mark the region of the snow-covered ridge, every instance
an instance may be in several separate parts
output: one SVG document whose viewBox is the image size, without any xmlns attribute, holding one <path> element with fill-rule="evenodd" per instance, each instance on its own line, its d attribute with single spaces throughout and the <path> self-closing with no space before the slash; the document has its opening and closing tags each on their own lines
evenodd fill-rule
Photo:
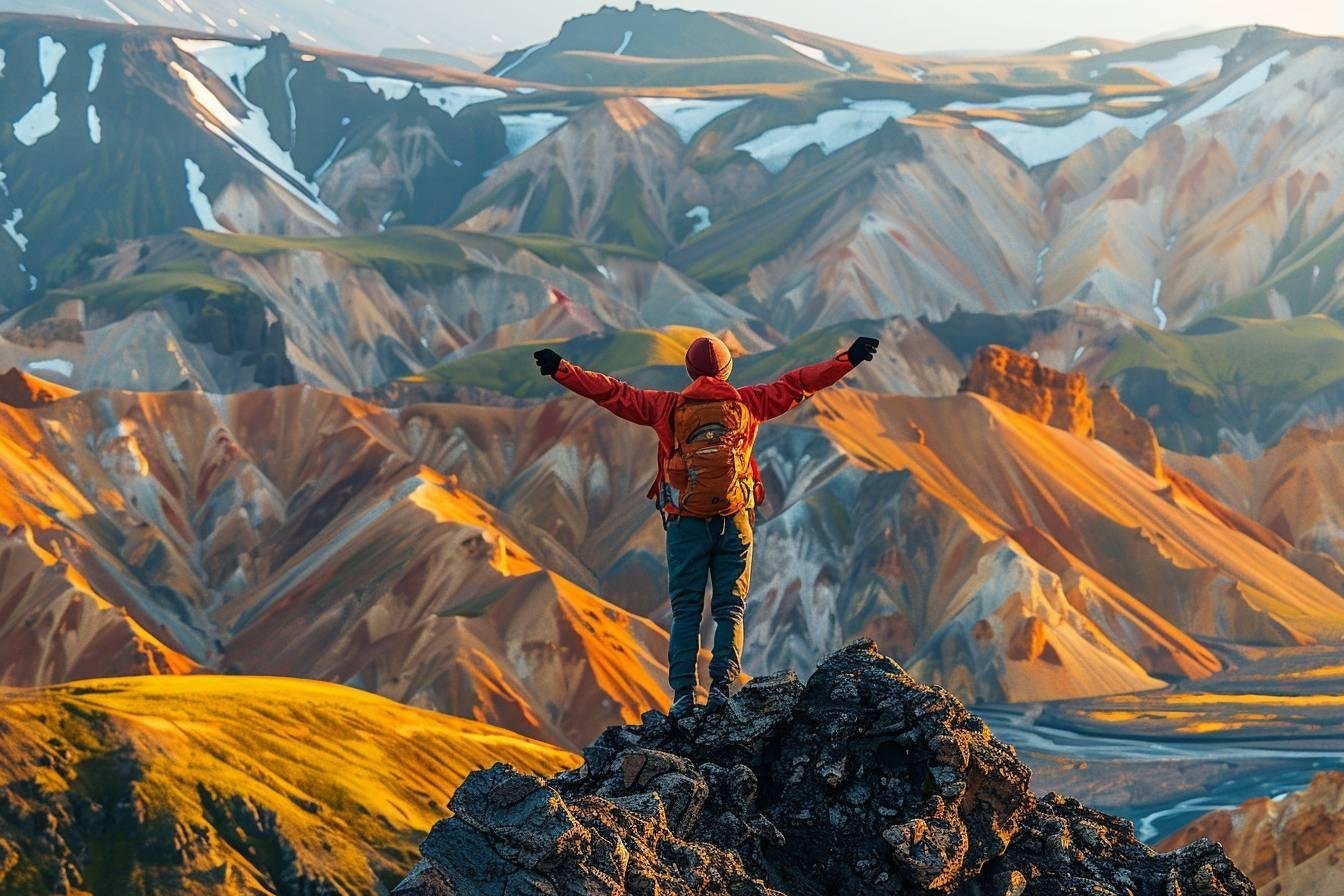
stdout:
<svg viewBox="0 0 1344 896">
<path fill-rule="evenodd" d="M 528 150 L 566 122 L 566 116 L 548 112 L 533 112 L 535 113 L 505 114 L 499 117 L 506 130 L 505 141 L 510 155 L 516 156 Z"/>
<path fill-rule="evenodd" d="M 226 41 L 184 39 L 174 37 L 173 41 L 180 50 L 189 54 L 226 84 L 248 113 L 241 119 L 234 115 L 200 79 L 176 62 L 170 62 L 170 68 L 186 85 L 194 101 L 219 124 L 203 121 L 206 127 L 230 145 L 238 155 L 248 161 L 261 173 L 333 224 L 339 223 L 339 216 L 319 199 L 319 188 L 298 171 L 289 152 L 281 148 L 272 137 L 268 120 L 263 111 L 245 96 L 246 77 L 265 57 L 267 48 L 260 46 L 245 46 Z"/>
<path fill-rule="evenodd" d="M 781 171 L 798 152 L 809 145 L 815 144 L 827 155 L 876 132 L 889 120 L 903 120 L 915 114 L 915 106 L 903 100 L 846 100 L 846 107 L 824 111 L 813 122 L 773 128 L 735 147 L 751 155 L 773 174 Z"/>
<path fill-rule="evenodd" d="M 695 134 L 720 116 L 745 104 L 747 99 L 684 99 L 672 97 L 635 97 L 638 101 L 675 130 L 683 143 L 689 143 Z"/>
<path fill-rule="evenodd" d="M 1136 59 L 1108 63 L 1107 68 L 1122 68 L 1144 70 L 1156 75 L 1172 85 L 1182 84 L 1210 74 L 1216 74 L 1220 71 L 1225 50 L 1215 45 L 1209 45 L 1182 50 L 1169 58 L 1158 60 L 1148 60 Z"/>
<path fill-rule="evenodd" d="M 349 82 L 363 84 L 376 93 L 391 101 L 400 101 L 408 97 L 412 90 L 418 89 L 421 95 L 428 103 L 441 109 L 452 118 L 464 108 L 471 105 L 503 98 L 508 95 L 505 91 L 494 88 L 465 85 L 426 87 L 418 82 L 394 77 L 365 75 L 341 66 L 338 70 Z"/>
<path fill-rule="evenodd" d="M 503 98 L 508 95 L 505 91 L 493 88 L 465 85 L 460 86 L 426 87 L 421 86 L 420 92 L 427 102 L 443 110 L 452 117 L 468 106 Z"/>
<path fill-rule="evenodd" d="M 26 366 L 28 370 L 40 373 L 54 372 L 68 378 L 73 375 L 74 365 L 70 360 L 58 358 L 27 362 Z"/>
<path fill-rule="evenodd" d="M 1091 91 L 1062 94 L 1033 94 L 1014 96 L 991 102 L 978 102 L 954 101 L 943 106 L 944 110 L 957 111 L 992 109 L 1040 109 L 1059 108 L 1086 105 L 1092 101 L 1093 95 Z"/>
<path fill-rule="evenodd" d="M 1124 127 L 1141 140 L 1166 114 L 1166 110 L 1158 110 L 1138 117 L 1123 117 L 1096 110 L 1090 110 L 1067 124 L 1052 127 L 998 119 L 979 119 L 973 122 L 975 127 L 988 133 L 1029 168 L 1067 157 L 1091 142 L 1118 127 Z"/>
<path fill-rule="evenodd" d="M 847 61 L 839 65 L 831 61 L 822 49 L 798 42 L 779 34 L 772 34 L 773 38 L 801 55 L 823 64 L 838 71 L 848 71 L 852 65 Z"/>
<path fill-rule="evenodd" d="M 1208 100 L 1178 119 L 1177 124 L 1190 124 L 1211 116 L 1219 112 L 1263 86 L 1268 81 L 1271 68 L 1289 56 L 1291 51 L 1283 50 L 1273 56 L 1262 61 L 1229 84 Z"/>
</svg>

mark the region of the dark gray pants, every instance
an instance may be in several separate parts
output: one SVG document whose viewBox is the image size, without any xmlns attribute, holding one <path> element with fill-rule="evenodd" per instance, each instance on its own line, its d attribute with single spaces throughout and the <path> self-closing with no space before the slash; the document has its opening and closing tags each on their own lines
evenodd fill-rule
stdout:
<svg viewBox="0 0 1344 896">
<path fill-rule="evenodd" d="M 667 529 L 667 554 L 670 602 L 673 616 L 669 645 L 669 681 L 674 690 L 696 686 L 699 638 L 707 580 L 712 586 L 710 610 L 715 625 L 710 672 L 712 680 L 733 680 L 740 674 L 745 604 L 749 585 L 753 539 L 751 511 L 744 510 L 733 516 L 708 519 L 672 516 Z"/>
</svg>

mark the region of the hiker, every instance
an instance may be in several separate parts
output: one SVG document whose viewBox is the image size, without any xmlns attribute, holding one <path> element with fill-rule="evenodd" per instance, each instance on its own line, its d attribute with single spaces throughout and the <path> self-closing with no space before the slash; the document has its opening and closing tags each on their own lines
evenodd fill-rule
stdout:
<svg viewBox="0 0 1344 896">
<path fill-rule="evenodd" d="M 728 701 L 731 683 L 739 676 L 743 636 L 742 626 L 750 575 L 755 511 L 765 494 L 752 452 L 759 424 L 788 412 L 813 393 L 836 383 L 857 365 L 874 357 L 879 340 L 863 336 L 830 360 L 791 371 L 772 383 L 736 389 L 727 382 L 734 363 L 726 344 L 709 335 L 691 342 L 684 363 L 692 382 L 681 393 L 638 388 L 603 374 L 580 369 L 549 348 L 533 353 L 540 371 L 575 393 L 593 401 L 623 419 L 654 428 L 659 440 L 658 474 L 648 494 L 663 515 L 672 613 L 669 647 L 669 681 L 675 695 L 669 714 L 678 719 L 696 708 L 697 665 L 706 581 L 712 582 L 711 616 L 715 622 L 708 707 L 717 708 Z"/>
</svg>

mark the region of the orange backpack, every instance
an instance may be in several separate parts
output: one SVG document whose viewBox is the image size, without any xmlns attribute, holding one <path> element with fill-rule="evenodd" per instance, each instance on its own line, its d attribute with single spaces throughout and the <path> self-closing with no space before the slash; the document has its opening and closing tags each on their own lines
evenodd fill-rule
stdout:
<svg viewBox="0 0 1344 896">
<path fill-rule="evenodd" d="M 751 416 L 745 405 L 737 400 L 696 400 L 684 399 L 673 412 L 674 446 L 666 466 L 667 481 L 676 492 L 674 502 L 677 512 L 683 515 L 706 518 L 732 515 L 753 505 L 755 486 L 752 464 Z"/>
</svg>

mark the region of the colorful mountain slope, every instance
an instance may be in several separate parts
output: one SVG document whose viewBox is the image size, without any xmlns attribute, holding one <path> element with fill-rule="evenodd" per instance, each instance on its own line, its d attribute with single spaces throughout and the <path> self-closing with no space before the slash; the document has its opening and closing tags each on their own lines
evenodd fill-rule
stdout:
<svg viewBox="0 0 1344 896">
<path fill-rule="evenodd" d="M 544 775 L 572 765 L 577 758 L 554 747 L 489 726 L 404 706 L 358 690 L 317 682 L 255 677 L 195 676 L 105 678 L 49 688 L 0 690 L 0 891 L 21 896 L 61 892 L 99 896 L 143 892 L 193 894 L 370 893 L 390 887 L 415 853 L 415 846 L 469 772 L 501 761 Z"/>
<path fill-rule="evenodd" d="M 351 683 L 401 700 L 492 721 L 558 743 L 580 743 L 611 722 L 630 721 L 665 699 L 663 630 L 592 595 L 593 574 L 549 533 L 555 526 L 543 516 L 515 521 L 458 485 L 457 476 L 426 465 L 427 456 L 461 443 L 451 430 L 436 429 L 433 414 L 392 414 L 354 400 L 292 387 L 215 399 L 196 393 L 86 393 L 33 409 L 0 408 L 0 476 L 5 482 L 6 576 L 1 592 L 6 684 L 40 684 L 96 674 L 187 671 L 197 665 L 218 670 L 288 674 Z M 459 455 L 440 469 L 466 466 Z"/>
<path fill-rule="evenodd" d="M 1253 880 L 1260 892 L 1277 896 L 1309 896 L 1337 892 L 1344 888 L 1344 871 L 1339 867 L 1344 859 L 1344 772 L 1327 772 L 1317 775 L 1306 789 L 1275 798 L 1262 797 L 1248 801 L 1237 808 L 1213 811 L 1167 839 L 1164 844 L 1182 844 L 1204 836 L 1223 844 L 1230 858 Z"/>
<path fill-rule="evenodd" d="M 933 400 L 863 394 L 852 390 L 819 395 L 801 420 L 813 426 L 771 436 L 762 446 L 767 468 L 788 457 L 807 458 L 806 467 L 784 467 L 785 505 L 759 530 L 756 599 L 749 607 L 749 650 L 769 667 L 808 662 L 816 645 L 868 633 L 925 677 L 986 701 L 1075 696 L 1081 682 L 1094 693 L 1158 687 L 1157 677 L 1200 677 L 1221 665 L 1196 639 L 1292 644 L 1344 635 L 1344 601 L 1332 589 L 1179 489 L 1138 469 L 1104 445 L 1063 432 L 973 394 Z M 808 470 L 806 488 L 787 485 Z"/>
</svg>

